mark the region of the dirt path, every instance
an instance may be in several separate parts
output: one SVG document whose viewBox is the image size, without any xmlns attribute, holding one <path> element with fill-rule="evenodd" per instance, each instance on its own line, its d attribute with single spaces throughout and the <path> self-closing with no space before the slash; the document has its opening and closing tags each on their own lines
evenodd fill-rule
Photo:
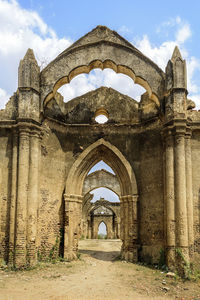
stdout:
<svg viewBox="0 0 200 300">
<path fill-rule="evenodd" d="M 71 300 L 88 300 L 92 299 L 96 300 L 100 299 L 111 300 L 135 299 L 133 300 L 146 299 L 191 299 L 200 300 L 200 288 L 199 283 L 177 281 L 173 279 L 168 279 L 165 274 L 158 270 L 153 270 L 146 267 L 129 263 L 123 262 L 117 259 L 121 245 L 121 242 L 117 240 L 86 240 L 79 243 L 80 254 L 81 252 L 80 260 L 71 263 L 67 262 L 52 264 L 40 264 L 36 269 L 29 271 L 12 272 L 0 271 L 0 300 L 30 300 L 28 299 Z"/>
</svg>

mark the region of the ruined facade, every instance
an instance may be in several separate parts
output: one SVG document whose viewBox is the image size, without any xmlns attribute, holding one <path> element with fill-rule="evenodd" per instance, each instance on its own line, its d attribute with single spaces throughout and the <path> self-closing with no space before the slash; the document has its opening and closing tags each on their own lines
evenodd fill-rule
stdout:
<svg viewBox="0 0 200 300">
<path fill-rule="evenodd" d="M 35 264 L 39 256 L 46 257 L 53 251 L 69 259 L 76 258 L 81 229 L 83 206 L 87 191 L 84 183 L 90 168 L 102 159 L 114 170 L 119 183 L 118 190 L 120 201 L 120 237 L 122 241 L 122 258 L 131 261 L 147 261 L 153 263 L 158 263 L 161 249 L 165 252 L 167 265 L 172 268 L 181 264 L 176 248 L 180 250 L 187 261 L 192 260 L 193 252 L 200 253 L 200 212 L 199 208 L 200 170 L 200 112 L 193 110 L 195 104 L 187 98 L 186 64 L 177 47 L 167 65 L 165 72 L 121 36 L 105 27 L 98 26 L 63 52 L 44 69 L 40 71 L 32 50 L 28 50 L 24 58 L 19 64 L 18 88 L 7 104 L 5 109 L 0 112 L 0 256 L 9 264 L 18 267 Z M 82 73 L 88 73 L 95 68 L 112 68 L 115 72 L 126 74 L 146 89 L 139 102 L 112 89 L 103 87 L 64 103 L 62 96 L 56 92 L 62 85 L 70 82 L 72 78 Z M 101 111 L 109 117 L 106 124 L 95 123 L 95 118 Z"/>
</svg>

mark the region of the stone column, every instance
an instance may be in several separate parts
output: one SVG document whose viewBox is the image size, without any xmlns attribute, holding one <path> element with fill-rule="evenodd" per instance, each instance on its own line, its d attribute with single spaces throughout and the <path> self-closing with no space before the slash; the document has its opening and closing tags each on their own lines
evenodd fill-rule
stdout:
<svg viewBox="0 0 200 300">
<path fill-rule="evenodd" d="M 29 130 L 22 126 L 19 130 L 19 141 L 18 164 L 18 171 L 17 194 L 16 218 L 16 229 L 15 252 L 15 258 L 14 262 L 16 267 L 22 267 L 26 265 L 26 249 L 27 227 L 27 203 L 29 168 Z"/>
<path fill-rule="evenodd" d="M 186 135 L 185 144 L 185 156 L 186 162 L 185 160 L 186 166 L 186 188 L 187 208 L 188 228 L 188 235 L 189 253 L 191 257 L 193 255 L 194 241 L 193 221 L 193 197 L 192 178 L 192 169 L 191 150 L 191 132 L 188 128 Z"/>
<path fill-rule="evenodd" d="M 78 249 L 78 242 L 81 236 L 81 226 L 82 210 L 82 203 L 83 197 L 81 196 L 76 196 L 76 203 L 75 218 L 75 222 L 74 239 L 74 251 L 77 255 Z"/>
<path fill-rule="evenodd" d="M 121 230 L 121 234 L 123 234 L 124 247 L 123 248 L 123 258 L 124 258 L 128 261 L 136 262 L 138 259 L 138 247 L 137 243 L 138 239 L 138 230 L 137 209 L 137 201 L 138 197 L 137 195 L 131 196 L 132 195 L 128 195 L 126 196 L 122 196 L 120 200 L 121 200 L 120 207 L 123 213 L 123 220 L 121 216 L 121 228 L 124 228 L 123 233 Z"/>
<path fill-rule="evenodd" d="M 121 197 L 123 204 L 123 221 L 122 219 L 123 225 L 123 229 L 124 227 L 123 234 L 123 258 L 128 261 L 129 257 L 128 258 L 129 254 L 129 209 L 128 200 L 128 196 L 124 196 L 122 197 Z"/>
<path fill-rule="evenodd" d="M 65 204 L 65 224 L 64 245 L 64 257 L 69 260 L 72 260 L 77 258 L 78 243 L 81 220 L 81 214 L 82 196 L 72 195 L 68 196 L 64 194 Z"/>
<path fill-rule="evenodd" d="M 127 257 L 128 261 L 135 262 L 137 262 L 138 258 L 137 248 L 138 248 L 137 242 L 138 240 L 138 230 L 137 211 L 137 201 L 138 197 L 137 195 L 133 196 L 129 195 L 126 197 L 128 205 L 127 225 L 126 225 L 128 228 L 128 253 Z"/>
<path fill-rule="evenodd" d="M 175 199 L 174 192 L 174 138 L 171 131 L 170 130 L 166 132 L 165 139 L 165 205 L 166 239 L 166 255 L 167 265 L 170 269 L 174 269 L 175 263 L 175 208 L 174 197 Z"/>
<path fill-rule="evenodd" d="M 131 261 L 133 262 L 137 262 L 138 260 L 138 195 L 135 195 L 130 197 L 130 202 L 132 203 L 131 207 L 132 207 L 132 218 L 133 220 L 132 237 L 133 249 L 132 247 L 133 256 Z"/>
<path fill-rule="evenodd" d="M 186 185 L 185 162 L 185 133 L 184 129 L 182 131 L 177 129 L 175 136 L 175 201 L 176 199 L 175 205 L 176 227 L 176 247 L 180 249 L 186 260 L 190 259 L 189 258 L 188 253 L 188 231 L 187 216 L 186 193 Z M 178 264 L 179 266 L 179 261 Z"/>
<path fill-rule="evenodd" d="M 122 259 L 126 258 L 124 257 L 125 243 L 125 226 L 124 222 L 125 218 L 125 208 L 124 204 L 123 197 L 120 197 L 120 237 L 122 241 L 121 251 L 121 255 Z"/>
<path fill-rule="evenodd" d="M 107 237 L 108 239 L 112 239 L 113 237 L 113 216 L 108 216 L 110 217 L 106 217 L 106 221 L 108 221 L 104 224 L 107 226 Z"/>
<path fill-rule="evenodd" d="M 122 239 L 121 238 L 121 234 L 120 224 L 121 220 L 120 222 L 120 218 L 117 217 L 117 232 L 118 238 Z"/>
<path fill-rule="evenodd" d="M 87 222 L 87 235 L 88 239 L 91 239 L 92 238 L 91 233 L 91 218 L 89 218 Z"/>
<path fill-rule="evenodd" d="M 17 182 L 17 162 L 18 142 L 18 133 L 15 129 L 13 132 L 12 151 L 12 185 L 11 196 L 10 215 L 10 219 L 9 238 L 9 256 L 8 261 L 9 265 L 13 265 L 14 254 L 14 250 L 15 230 L 15 222 L 16 206 L 16 202 Z"/>
<path fill-rule="evenodd" d="M 34 131 L 31 131 L 30 140 L 30 156 L 29 179 L 29 188 L 28 195 L 27 218 L 27 260 L 30 265 L 32 265 L 36 264 L 37 258 L 36 242 L 37 232 L 37 221 L 38 199 L 38 193 L 39 161 L 39 153 L 40 147 L 39 149 L 40 141 L 40 132 L 36 130 L 32 130 Z"/>
</svg>

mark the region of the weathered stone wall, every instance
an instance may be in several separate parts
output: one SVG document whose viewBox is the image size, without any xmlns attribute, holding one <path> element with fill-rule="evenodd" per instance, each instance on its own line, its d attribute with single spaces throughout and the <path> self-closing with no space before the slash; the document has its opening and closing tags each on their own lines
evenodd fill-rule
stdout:
<svg viewBox="0 0 200 300">
<path fill-rule="evenodd" d="M 164 193 L 163 178 L 163 145 L 159 129 L 154 131 L 150 131 L 140 136 L 140 171 L 138 175 L 139 201 L 139 219 L 140 233 L 141 259 L 151 263 L 159 262 L 160 250 L 164 248 L 164 201 L 163 197 Z"/>
<path fill-rule="evenodd" d="M 74 126 L 59 125 L 56 121 L 50 120 L 46 120 L 43 126 L 47 131 L 44 135 L 42 143 L 41 169 L 40 192 L 39 227 L 39 234 L 41 241 L 46 249 L 51 249 L 56 241 L 61 225 L 59 225 L 61 217 L 60 213 L 62 205 L 62 197 L 66 175 L 69 171 L 71 166 L 75 161 L 80 153 L 90 145 L 96 141 L 97 137 L 107 137 L 108 141 L 117 147 L 129 161 L 135 173 L 140 195 L 139 200 L 140 213 L 138 219 L 140 231 L 139 234 L 139 242 L 141 246 L 141 254 L 142 260 L 153 256 L 153 261 L 159 259 L 159 252 L 163 245 L 164 228 L 163 227 L 163 203 L 162 144 L 161 138 L 159 130 L 150 130 L 143 134 L 135 134 L 125 127 L 120 128 L 111 124 L 103 127 L 100 125 L 91 125 L 91 129 L 84 125 Z M 156 124 L 150 126 L 157 126 L 157 122 Z M 88 136 L 88 129 L 90 133 Z"/>
<path fill-rule="evenodd" d="M 66 157 L 66 153 L 60 144 L 60 140 L 65 139 L 64 134 L 61 132 L 51 131 L 45 123 L 45 130 L 43 138 L 41 148 L 40 176 L 39 185 L 39 196 L 38 219 L 38 244 L 40 256 L 48 256 L 51 250 L 56 246 L 55 255 L 59 254 L 59 246 L 64 228 L 64 198 L 63 198 L 66 176 L 67 166 L 67 162 L 70 161 L 70 156 Z M 61 253 L 64 249 L 60 249 Z"/>
</svg>

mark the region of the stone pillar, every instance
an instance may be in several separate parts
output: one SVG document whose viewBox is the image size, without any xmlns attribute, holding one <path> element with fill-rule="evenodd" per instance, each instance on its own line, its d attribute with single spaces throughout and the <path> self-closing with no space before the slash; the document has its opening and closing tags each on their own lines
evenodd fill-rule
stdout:
<svg viewBox="0 0 200 300">
<path fill-rule="evenodd" d="M 117 217 L 117 235 L 118 237 L 117 238 L 121 239 L 121 234 L 120 223 L 120 221 L 121 223 L 120 218 Z"/>
<path fill-rule="evenodd" d="M 170 269 L 174 269 L 175 263 L 175 218 L 174 187 L 174 138 L 171 131 L 169 130 L 168 130 L 165 135 L 165 205 L 166 239 L 166 257 L 167 265 Z"/>
<path fill-rule="evenodd" d="M 127 196 L 123 196 L 120 198 L 122 206 L 121 204 L 121 208 L 120 206 L 121 212 L 121 226 L 123 239 L 122 240 L 123 244 L 122 245 L 122 258 L 126 260 L 128 260 L 128 256 L 129 238 L 129 219 L 128 221 L 129 210 Z"/>
<path fill-rule="evenodd" d="M 125 208 L 124 204 L 123 199 L 124 198 L 120 197 L 120 237 L 122 241 L 121 251 L 121 255 L 122 259 L 126 258 L 124 257 L 125 245 L 125 226 L 124 222 L 125 218 Z"/>
<path fill-rule="evenodd" d="M 135 196 L 131 196 L 130 199 L 132 210 L 133 225 L 132 232 L 132 244 L 133 242 L 132 248 L 133 246 L 132 251 L 133 253 L 132 262 L 137 262 L 138 260 L 138 195 L 133 195 Z"/>
<path fill-rule="evenodd" d="M 188 249 L 188 231 L 187 216 L 186 193 L 186 185 L 185 162 L 185 132 L 183 127 L 183 130 L 176 130 L 175 137 L 175 200 L 176 200 L 175 204 L 176 226 L 176 247 L 179 248 L 187 261 L 189 260 Z M 179 261 L 179 258 L 177 257 L 178 261 Z M 178 266 L 179 268 L 179 262 L 178 262 Z"/>
<path fill-rule="evenodd" d="M 132 195 L 128 195 L 126 196 L 122 196 L 120 200 L 121 200 L 120 208 L 121 210 L 121 228 L 124 228 L 123 233 L 121 230 L 121 234 L 123 234 L 123 239 L 122 258 L 123 258 L 129 261 L 136 262 L 138 259 L 138 247 L 137 243 L 138 239 L 138 230 L 137 209 L 137 201 L 138 197 L 137 195 L 131 196 Z"/>
<path fill-rule="evenodd" d="M 128 262 L 129 256 L 129 206 L 127 197 L 124 197 L 124 226 L 124 241 L 125 247 L 124 251 L 125 253 L 125 260 L 127 260 Z"/>
<path fill-rule="evenodd" d="M 9 238 L 9 256 L 8 261 L 9 265 L 13 265 L 14 254 L 14 250 L 15 230 L 15 222 L 16 206 L 16 202 L 17 182 L 17 162 L 18 142 L 18 133 L 15 129 L 13 132 L 12 151 L 12 185 L 11 196 L 10 215 L 10 219 Z"/>
<path fill-rule="evenodd" d="M 68 260 L 72 260 L 77 258 L 78 242 L 79 237 L 80 233 L 81 215 L 82 197 L 83 196 L 72 195 L 68 196 L 64 194 L 65 204 L 65 224 L 64 245 L 64 257 Z"/>
<path fill-rule="evenodd" d="M 30 157 L 29 180 L 28 202 L 27 211 L 27 260 L 30 265 L 32 265 L 36 264 L 37 258 L 36 242 L 37 232 L 37 222 L 38 200 L 38 190 L 39 164 L 40 136 L 40 132 L 36 130 L 32 130 L 34 131 L 31 131 L 30 140 Z"/>
<path fill-rule="evenodd" d="M 87 235 L 88 239 L 91 239 L 92 238 L 91 231 L 91 218 L 89 218 L 87 222 Z"/>
<path fill-rule="evenodd" d="M 104 222 L 107 227 L 107 237 L 108 239 L 112 239 L 113 237 L 113 223 L 112 218 L 114 217 L 110 216 L 108 217 L 106 217 L 106 221 L 108 222 Z"/>
<path fill-rule="evenodd" d="M 18 171 L 17 194 L 16 218 L 16 229 L 15 252 L 15 256 L 14 263 L 16 267 L 22 267 L 26 265 L 26 250 L 27 228 L 27 203 L 29 168 L 29 130 L 25 128 L 21 127 L 19 130 L 19 142 L 18 165 Z"/>
<path fill-rule="evenodd" d="M 137 201 L 138 197 L 137 195 L 133 196 L 129 195 L 131 196 L 127 196 L 128 208 L 128 233 L 128 260 L 132 262 L 137 262 L 138 258 L 138 244 L 137 246 L 138 238 L 138 230 L 137 211 Z"/>
<path fill-rule="evenodd" d="M 191 257 L 193 255 L 194 241 L 193 221 L 193 197 L 192 178 L 192 169 L 191 150 L 191 131 L 188 129 L 187 128 L 185 143 L 185 156 L 186 162 L 185 160 L 186 166 L 186 191 L 187 205 L 187 209 L 188 229 L 188 235 L 189 253 Z"/>
</svg>

